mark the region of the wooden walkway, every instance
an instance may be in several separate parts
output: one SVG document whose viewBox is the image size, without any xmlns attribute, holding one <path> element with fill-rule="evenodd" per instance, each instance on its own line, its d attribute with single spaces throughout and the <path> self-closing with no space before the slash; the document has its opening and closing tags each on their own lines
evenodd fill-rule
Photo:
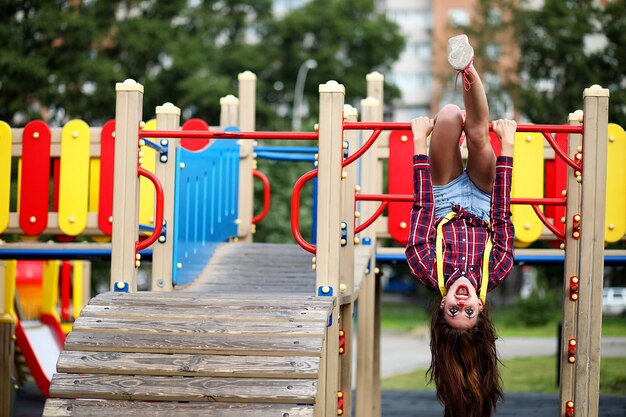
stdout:
<svg viewBox="0 0 626 417">
<path fill-rule="evenodd" d="M 336 301 L 335 297 L 315 297 L 315 275 L 311 267 L 311 255 L 292 245 L 242 244 L 222 244 L 198 280 L 176 292 L 104 293 L 97 296 L 82 311 L 66 341 L 51 386 L 52 399 L 47 401 L 43 416 L 197 416 L 307 417 L 315 415 L 320 366 L 329 318 Z"/>
</svg>

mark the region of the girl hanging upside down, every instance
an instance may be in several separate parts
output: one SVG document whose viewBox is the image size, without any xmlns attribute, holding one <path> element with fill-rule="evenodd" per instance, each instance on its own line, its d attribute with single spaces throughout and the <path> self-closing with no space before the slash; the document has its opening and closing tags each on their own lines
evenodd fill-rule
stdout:
<svg viewBox="0 0 626 417">
<path fill-rule="evenodd" d="M 445 409 L 445 417 L 490 417 L 502 393 L 501 382 L 497 366 L 496 335 L 486 307 L 486 294 L 500 284 L 512 269 L 514 233 L 510 210 L 510 198 L 513 146 L 516 123 L 510 119 L 493 121 L 493 129 L 501 142 L 501 156 L 496 159 L 489 137 L 489 109 L 483 85 L 473 65 L 473 50 L 464 34 L 451 38 L 448 42 L 450 64 L 463 78 L 464 111 L 454 105 L 446 105 L 432 120 L 422 116 L 411 121 L 414 139 L 414 201 L 411 212 L 411 225 L 406 253 L 411 272 L 424 286 L 441 294 L 441 300 L 433 310 L 431 325 L 431 364 L 429 370 L 430 379 L 436 383 L 438 397 Z M 467 142 L 468 157 L 464 170 L 459 144 L 463 132 Z M 427 155 L 426 139 L 431 134 L 430 148 Z"/>
</svg>

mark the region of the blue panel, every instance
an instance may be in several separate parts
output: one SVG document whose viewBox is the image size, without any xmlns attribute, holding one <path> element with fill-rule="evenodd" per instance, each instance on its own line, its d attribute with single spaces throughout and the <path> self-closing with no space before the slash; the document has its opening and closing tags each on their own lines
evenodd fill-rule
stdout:
<svg viewBox="0 0 626 417">
<path fill-rule="evenodd" d="M 235 222 L 237 218 L 240 150 L 237 141 L 228 139 L 217 139 L 202 151 L 194 152 L 181 148 L 177 149 L 174 219 L 173 235 L 174 243 L 173 281 L 175 285 L 185 284 L 194 280 L 205 267 L 218 244 L 237 235 L 237 226 Z"/>
</svg>

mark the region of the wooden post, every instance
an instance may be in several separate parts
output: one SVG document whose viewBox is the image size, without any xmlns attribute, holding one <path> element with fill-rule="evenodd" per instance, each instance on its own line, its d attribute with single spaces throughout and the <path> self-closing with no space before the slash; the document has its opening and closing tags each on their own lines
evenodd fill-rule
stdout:
<svg viewBox="0 0 626 417">
<path fill-rule="evenodd" d="M 16 315 L 14 310 L 15 288 L 15 269 L 16 261 L 13 260 L 9 261 L 0 261 L 0 352 L 0 417 L 10 417 L 12 413 L 14 390 L 14 360 L 15 338 L 14 334 L 16 319 Z"/>
<path fill-rule="evenodd" d="M 575 416 L 594 417 L 598 416 L 599 406 L 599 381 L 602 315 L 602 299 L 604 260 L 604 235 L 606 188 L 606 161 L 608 126 L 608 103 L 609 91 L 595 85 L 584 90 L 584 127 L 582 191 L 582 203 L 580 239 L 580 252 L 585 255 L 580 257 L 579 303 L 575 398 L 574 403 Z"/>
<path fill-rule="evenodd" d="M 128 283 L 128 291 L 133 292 L 137 291 L 137 276 L 135 250 L 138 232 L 138 213 L 139 187 L 138 164 L 138 135 L 142 114 L 143 86 L 133 80 L 129 79 L 124 82 L 116 84 L 116 114 L 113 211 L 111 277 L 111 290 L 118 283 Z"/>
<path fill-rule="evenodd" d="M 371 248 L 370 256 L 370 267 L 368 273 L 362 280 L 358 302 L 357 338 L 358 342 L 357 357 L 356 415 L 366 417 L 379 416 L 380 392 L 379 369 L 380 363 L 376 328 L 377 324 L 376 311 L 378 286 L 375 273 L 375 255 L 376 239 L 375 226 L 372 225 L 362 233 L 361 240 L 369 239 Z M 378 184 L 380 173 L 378 169 L 377 146 L 372 146 L 361 158 L 361 193 L 379 193 Z M 361 101 L 362 121 L 378 121 L 380 104 L 377 99 L 369 97 Z M 368 202 L 361 202 L 359 208 L 361 219 L 368 219 L 375 211 L 375 204 Z M 367 132 L 363 132 L 364 138 L 368 137 Z"/>
<path fill-rule="evenodd" d="M 574 399 L 575 367 L 574 363 L 569 362 L 569 350 L 571 341 L 577 338 L 577 330 L 578 300 L 570 299 L 570 291 L 571 279 L 579 275 L 580 240 L 573 238 L 575 218 L 581 211 L 581 184 L 577 182 L 574 169 L 568 166 L 568 172 L 566 190 L 562 190 L 562 194 L 567 196 L 565 239 L 565 259 L 563 283 L 563 310 L 560 355 L 560 416 L 564 416 L 568 403 Z M 570 134 L 568 138 L 568 155 L 573 159 L 579 148 L 582 150 L 582 134 Z M 569 125 L 581 125 L 583 112 L 579 110 L 569 115 Z"/>
<path fill-rule="evenodd" d="M 227 95 L 227 96 L 220 98 L 220 130 L 224 130 L 227 126 L 238 126 L 239 114 L 239 99 L 232 95 Z"/>
<path fill-rule="evenodd" d="M 316 283 L 320 295 L 340 296 L 340 276 L 339 259 L 341 232 L 341 200 L 343 124 L 343 116 L 345 88 L 335 81 L 331 81 L 319 86 L 320 100 L 319 127 L 319 161 L 317 215 Z M 339 302 L 334 306 L 326 344 L 326 374 L 325 383 L 326 395 L 325 416 L 332 416 L 337 414 L 337 397 L 339 382 L 338 326 L 339 318 Z"/>
<path fill-rule="evenodd" d="M 380 368 L 380 345 L 381 313 L 382 307 L 381 303 L 382 285 L 376 271 L 378 270 L 375 264 L 376 245 L 376 240 L 373 240 L 373 246 L 374 250 L 371 263 L 372 275 L 374 283 L 374 337 L 373 344 L 374 348 L 373 357 L 373 416 L 378 417 L 381 415 Z M 367 83 L 368 97 L 372 97 L 377 100 L 377 104 L 372 110 L 369 121 L 373 121 L 382 122 L 384 118 L 384 75 L 377 72 L 372 72 L 366 76 Z M 372 165 L 376 170 L 373 175 L 372 183 L 373 189 L 372 193 L 383 193 L 383 161 L 379 159 L 380 152 L 385 149 L 388 156 L 389 152 L 389 131 L 385 131 L 377 141 L 376 146 L 375 165 Z M 373 236 L 378 228 L 373 224 Z M 379 220 L 377 224 L 382 223 Z"/>
<path fill-rule="evenodd" d="M 352 370 L 353 326 L 354 304 L 356 297 L 354 293 L 355 256 L 354 249 L 358 241 L 354 239 L 354 226 L 355 192 L 357 171 L 356 162 L 343 169 L 342 178 L 342 236 L 346 235 L 345 242 L 341 240 L 342 245 L 340 251 L 340 299 L 347 295 L 348 299 L 341 302 L 340 320 L 340 336 L 344 341 L 344 348 L 340 347 L 340 362 L 341 368 L 340 389 L 343 394 L 344 415 L 350 415 L 352 407 Z M 344 132 L 344 153 L 346 149 L 352 155 L 359 147 L 358 131 L 352 130 Z M 358 121 L 358 111 L 350 105 L 344 105 L 344 118 L 350 122 Z"/>
<path fill-rule="evenodd" d="M 174 208 L 176 164 L 176 151 L 181 143 L 179 139 L 161 139 L 161 145 L 167 144 L 168 152 L 165 162 L 161 160 L 161 156 L 157 154 L 155 164 L 155 173 L 161 182 L 164 192 L 164 202 L 163 217 L 166 228 L 166 236 L 158 239 L 153 246 L 152 278 L 151 287 L 152 291 L 171 291 L 173 287 L 173 264 Z M 180 126 L 180 109 L 169 102 L 156 107 L 157 130 L 178 130 Z"/>
<path fill-rule="evenodd" d="M 247 242 L 252 241 L 252 235 L 251 231 L 253 212 L 253 165 L 254 161 L 253 148 L 253 143 L 249 140 L 242 140 L 240 146 L 239 194 L 238 209 L 238 234 L 239 240 Z M 242 131 L 255 131 L 256 75 L 248 70 L 238 75 L 239 85 L 239 126 Z"/>
</svg>

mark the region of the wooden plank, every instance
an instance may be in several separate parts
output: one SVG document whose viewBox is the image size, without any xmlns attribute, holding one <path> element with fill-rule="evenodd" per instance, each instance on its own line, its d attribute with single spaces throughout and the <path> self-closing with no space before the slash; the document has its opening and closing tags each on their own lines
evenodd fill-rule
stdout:
<svg viewBox="0 0 626 417">
<path fill-rule="evenodd" d="M 204 355 L 149 353 L 62 351 L 57 364 L 57 371 L 61 373 L 84 373 L 99 374 L 103 373 L 125 375 L 182 376 L 253 377 L 276 378 L 316 378 L 319 370 L 319 358 L 292 356 L 283 357 Z"/>
<path fill-rule="evenodd" d="M 315 402 L 317 381 L 313 379 L 272 379 L 250 378 L 218 378 L 196 377 L 192 378 L 178 377 L 98 375 L 84 374 L 55 374 L 51 386 L 51 396 L 62 398 L 92 398 L 160 401 L 237 402 L 257 402 L 311 404 Z"/>
<path fill-rule="evenodd" d="M 135 417 L 139 415 L 146 417 L 196 417 L 200 415 L 204 417 L 240 417 L 244 415 L 252 415 L 256 417 L 313 417 L 313 408 L 309 406 L 299 406 L 251 403 L 247 404 L 225 403 L 170 403 L 136 402 L 113 400 L 72 400 L 48 399 L 43 414 L 46 417 L 109 417 L 113 415 L 119 417 Z"/>
<path fill-rule="evenodd" d="M 258 308 L 272 309 L 327 310 L 333 306 L 335 301 L 332 297 L 302 296 L 271 296 L 254 294 L 242 296 L 238 294 L 222 295 L 218 298 L 206 293 L 194 292 L 175 292 L 168 293 L 152 292 L 120 293 L 108 292 L 97 295 L 90 301 L 90 305 L 154 305 L 158 304 L 174 308 L 194 307 L 199 306 L 216 307 L 232 309 L 247 309 Z"/>
<path fill-rule="evenodd" d="M 129 352 L 182 353 L 226 354 L 231 355 L 248 355 L 289 356 L 293 355 L 319 357 L 323 340 L 322 338 L 282 337 L 253 337 L 228 335 L 216 337 L 189 335 L 152 335 L 118 334 L 87 332 L 70 332 L 67 337 L 65 344 L 65 350 Z"/>
<path fill-rule="evenodd" d="M 325 323 L 272 322 L 230 321 L 202 321 L 172 320 L 167 315 L 161 319 L 117 318 L 106 318 L 80 317 L 74 322 L 73 331 L 107 332 L 137 334 L 149 334 L 212 335 L 216 336 L 231 335 L 267 336 L 274 335 L 278 336 L 323 337 L 325 333 Z"/>
<path fill-rule="evenodd" d="M 194 320 L 223 320 L 221 319 L 256 321 L 274 321 L 327 322 L 328 316 L 326 311 L 306 310 L 269 310 L 260 308 L 256 309 L 226 309 L 206 307 L 188 308 L 173 308 L 164 312 L 163 306 L 134 308 L 126 306 L 110 306 L 86 305 L 81 312 L 81 316 L 90 317 L 150 318 L 161 319 L 165 317 L 169 319 Z"/>
</svg>

